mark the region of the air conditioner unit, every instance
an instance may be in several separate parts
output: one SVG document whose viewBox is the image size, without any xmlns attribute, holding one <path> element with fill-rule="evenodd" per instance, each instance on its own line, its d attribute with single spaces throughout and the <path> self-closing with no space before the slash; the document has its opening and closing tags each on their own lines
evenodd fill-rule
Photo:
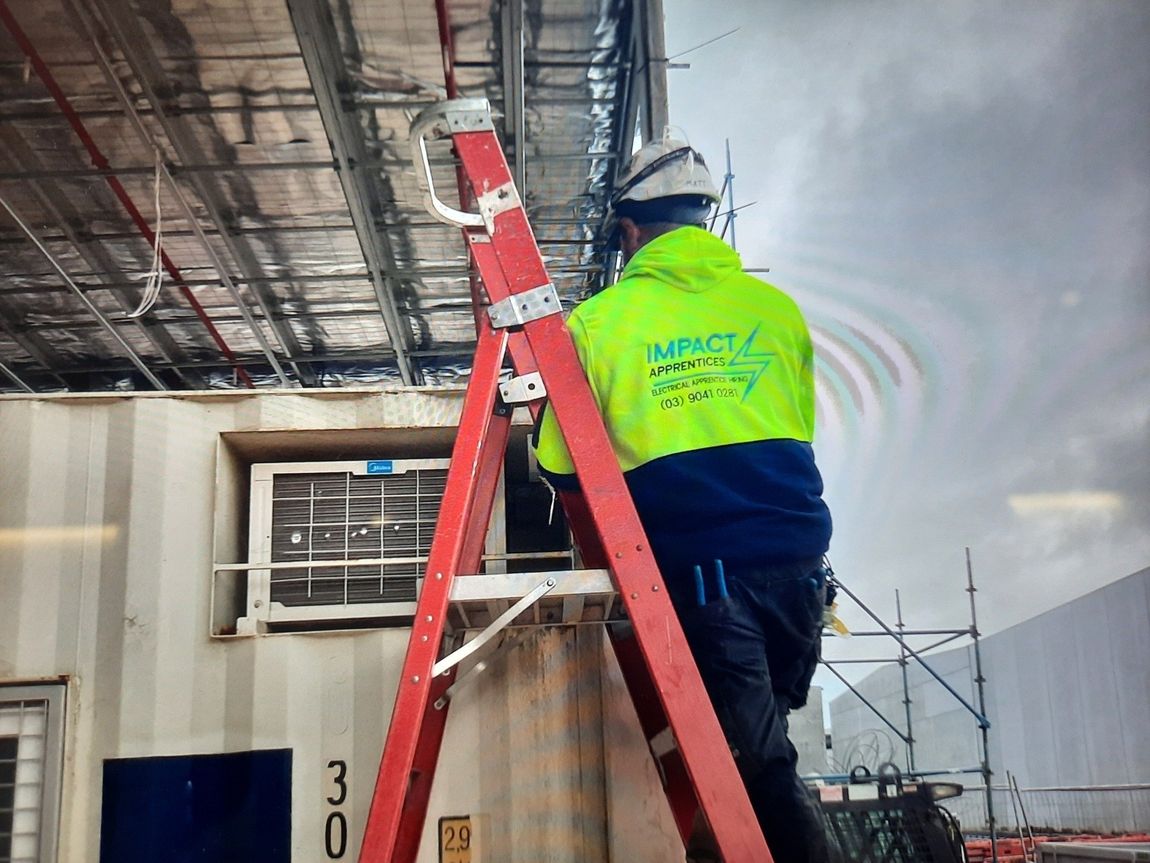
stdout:
<svg viewBox="0 0 1150 863">
<path fill-rule="evenodd" d="M 288 629 L 329 628 L 344 622 L 386 621 L 412 617 L 445 488 L 449 459 L 386 460 L 255 464 L 251 467 L 249 564 L 270 563 L 270 568 L 248 570 L 246 616 L 238 621 L 237 631 L 242 634 Z"/>
</svg>

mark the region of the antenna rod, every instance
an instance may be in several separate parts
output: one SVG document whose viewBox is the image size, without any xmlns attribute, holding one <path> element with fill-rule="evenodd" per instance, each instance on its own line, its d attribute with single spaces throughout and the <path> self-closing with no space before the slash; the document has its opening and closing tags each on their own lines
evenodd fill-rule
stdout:
<svg viewBox="0 0 1150 863">
<path fill-rule="evenodd" d="M 731 237 L 731 247 L 737 252 L 737 246 L 735 232 L 735 221 L 737 213 L 734 202 L 733 179 L 734 181 L 729 137 L 725 141 L 726 167 L 726 174 L 724 178 L 724 186 L 726 190 L 728 203 L 728 213 L 723 233 L 726 234 L 726 229 L 729 225 Z"/>
</svg>

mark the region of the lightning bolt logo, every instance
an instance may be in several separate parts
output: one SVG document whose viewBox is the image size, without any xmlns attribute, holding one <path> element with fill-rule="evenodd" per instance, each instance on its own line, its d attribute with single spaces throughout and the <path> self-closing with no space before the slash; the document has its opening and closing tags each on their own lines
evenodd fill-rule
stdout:
<svg viewBox="0 0 1150 863">
<path fill-rule="evenodd" d="M 727 363 L 728 368 L 739 366 L 744 366 L 753 371 L 741 397 L 740 402 L 744 401 L 774 358 L 774 354 L 752 351 L 753 343 L 761 325 L 759 323 Z"/>
</svg>

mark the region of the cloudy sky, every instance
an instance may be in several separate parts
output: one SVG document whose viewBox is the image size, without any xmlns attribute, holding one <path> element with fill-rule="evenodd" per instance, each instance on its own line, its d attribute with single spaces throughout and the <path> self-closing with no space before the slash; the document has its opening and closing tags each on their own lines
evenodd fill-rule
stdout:
<svg viewBox="0 0 1150 863">
<path fill-rule="evenodd" d="M 725 1 L 665 0 L 669 57 L 738 26 L 738 33 L 674 60 L 691 66 L 669 71 L 672 117 L 721 175 L 724 137 L 731 139 L 737 205 L 754 204 L 738 214 L 736 238 L 746 267 L 770 267 L 769 280 L 791 293 L 806 311 L 820 359 L 818 454 L 836 521 L 831 560 L 844 581 L 892 619 L 896 586 L 910 626 L 931 627 L 966 624 L 964 546 L 972 549 L 983 631 L 993 632 L 1150 565 L 1150 49 L 1150 4 L 1141 0 L 994 0 L 936 3 L 846 0 Z M 857 642 L 831 645 L 834 655 L 875 648 Z M 846 608 L 850 624 L 862 626 L 861 615 Z"/>
</svg>

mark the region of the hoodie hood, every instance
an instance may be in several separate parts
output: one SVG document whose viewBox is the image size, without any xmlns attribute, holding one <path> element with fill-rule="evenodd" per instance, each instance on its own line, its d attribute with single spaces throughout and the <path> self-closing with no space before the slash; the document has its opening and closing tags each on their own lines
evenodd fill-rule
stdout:
<svg viewBox="0 0 1150 863">
<path fill-rule="evenodd" d="M 742 270 L 741 260 L 736 252 L 722 240 L 705 230 L 694 226 L 684 226 L 654 239 L 639 249 L 624 268 L 620 281 L 632 278 L 651 278 L 671 287 L 695 293 L 704 292 Z"/>
</svg>

